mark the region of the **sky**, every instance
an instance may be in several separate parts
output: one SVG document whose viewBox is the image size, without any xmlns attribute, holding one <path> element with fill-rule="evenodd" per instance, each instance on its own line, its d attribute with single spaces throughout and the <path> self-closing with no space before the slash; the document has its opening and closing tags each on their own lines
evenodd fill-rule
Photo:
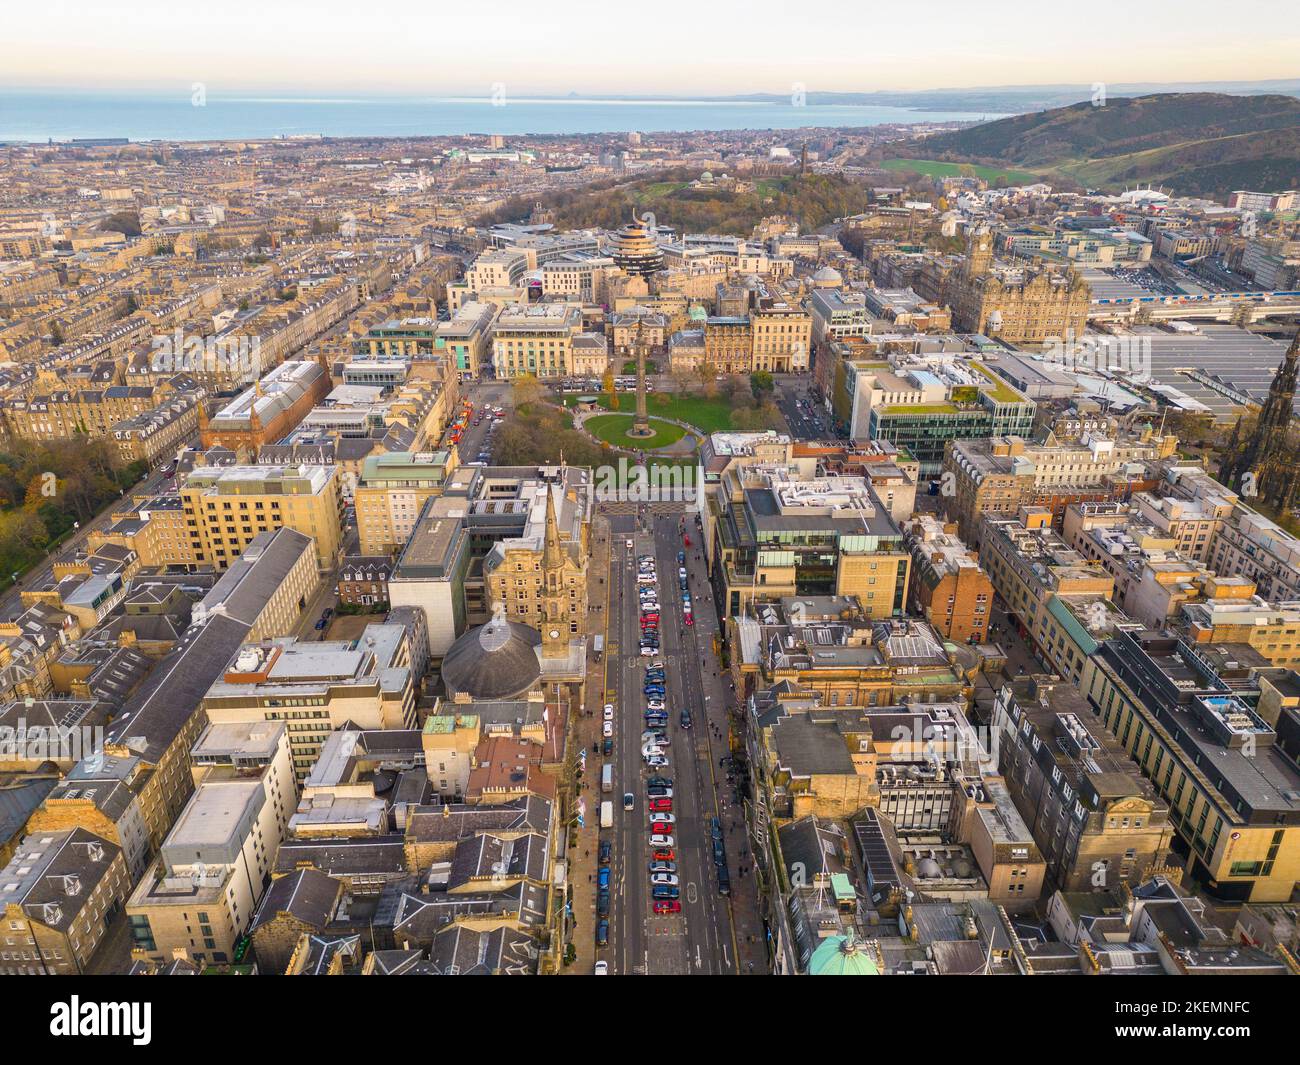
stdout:
<svg viewBox="0 0 1300 1065">
<path fill-rule="evenodd" d="M 1300 21 L 1282 0 L 1206 0 L 1064 3 L 1047 0 L 815 0 L 666 0 L 632 4 L 619 0 L 487 0 L 311 0 L 10 0 L 4 6 L 4 57 L 0 80 L 2 87 L 182 92 L 201 81 L 209 94 L 337 97 L 349 93 L 486 96 L 496 84 L 512 96 L 558 94 L 724 94 L 756 92 L 909 90 L 986 86 L 1277 79 L 1300 76 Z"/>
</svg>

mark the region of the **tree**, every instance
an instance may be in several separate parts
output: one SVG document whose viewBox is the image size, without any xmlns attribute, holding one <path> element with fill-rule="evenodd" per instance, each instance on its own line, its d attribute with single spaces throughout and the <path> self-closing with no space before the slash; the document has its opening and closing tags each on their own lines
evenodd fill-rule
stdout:
<svg viewBox="0 0 1300 1065">
<path fill-rule="evenodd" d="M 532 374 L 524 374 L 512 379 L 512 391 L 513 403 L 516 410 L 538 402 L 544 397 L 544 389 L 538 378 Z"/>
<path fill-rule="evenodd" d="M 774 393 L 775 385 L 773 377 L 770 372 L 760 370 L 750 374 L 750 385 L 752 393 L 756 401 L 761 403 L 765 397 Z"/>
</svg>

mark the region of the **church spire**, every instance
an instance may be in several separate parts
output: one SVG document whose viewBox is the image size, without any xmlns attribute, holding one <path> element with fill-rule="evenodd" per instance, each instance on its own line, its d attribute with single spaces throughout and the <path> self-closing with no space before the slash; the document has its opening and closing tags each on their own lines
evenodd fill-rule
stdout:
<svg viewBox="0 0 1300 1065">
<path fill-rule="evenodd" d="M 564 557 L 559 532 L 553 492 L 550 486 L 546 487 L 546 518 L 543 563 L 543 569 L 548 571 L 560 568 L 563 564 Z"/>
</svg>

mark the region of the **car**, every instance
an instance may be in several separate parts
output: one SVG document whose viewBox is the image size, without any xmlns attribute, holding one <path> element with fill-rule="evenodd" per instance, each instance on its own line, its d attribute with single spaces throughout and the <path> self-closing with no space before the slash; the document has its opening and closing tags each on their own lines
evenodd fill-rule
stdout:
<svg viewBox="0 0 1300 1065">
<path fill-rule="evenodd" d="M 646 715 L 662 716 L 666 718 L 667 715 L 665 703 L 661 700 L 653 699 L 647 701 Z"/>
<path fill-rule="evenodd" d="M 647 686 L 644 693 L 647 697 L 656 695 L 662 697 L 666 694 L 666 690 L 661 686 Z"/>
<path fill-rule="evenodd" d="M 608 755 L 612 754 L 613 745 L 611 737 L 604 737 L 602 745 L 602 752 L 604 755 Z"/>
<path fill-rule="evenodd" d="M 674 862 L 663 860 L 654 860 L 649 863 L 649 873 L 677 873 L 677 868 Z"/>
<path fill-rule="evenodd" d="M 656 624 L 660 621 L 660 613 L 656 610 L 644 613 L 641 618 L 641 622 L 643 627 L 650 623 Z"/>
<path fill-rule="evenodd" d="M 644 759 L 648 759 L 659 756 L 663 756 L 664 752 L 664 748 L 653 742 L 646 742 L 641 748 L 641 754 Z"/>
<path fill-rule="evenodd" d="M 623 799 L 623 808 L 630 811 L 634 809 L 635 801 L 635 797 L 633 793 L 629 792 L 624 794 Z"/>
<path fill-rule="evenodd" d="M 663 754 L 653 755 L 646 759 L 647 764 L 652 768 L 667 768 L 669 765 L 669 760 Z"/>
<path fill-rule="evenodd" d="M 684 624 L 687 626 L 693 626 L 694 623 L 693 618 L 693 614 L 689 611 L 684 612 Z"/>
<path fill-rule="evenodd" d="M 675 862 L 676 858 L 675 850 L 667 848 L 655 850 L 652 854 L 652 859 L 656 861 Z"/>
<path fill-rule="evenodd" d="M 609 890 L 611 872 L 610 868 L 607 866 L 600 868 L 598 878 L 598 890 Z"/>
<path fill-rule="evenodd" d="M 640 649 L 640 655 L 643 657 L 651 657 L 657 653 L 657 647 L 650 645 L 642 645 Z"/>
<path fill-rule="evenodd" d="M 612 720 L 607 720 L 602 723 L 602 735 L 605 737 L 612 737 L 613 733 L 613 724 Z"/>
<path fill-rule="evenodd" d="M 324 630 L 327 624 L 326 619 L 319 619 L 315 624 L 314 628 L 318 631 Z"/>
<path fill-rule="evenodd" d="M 665 731 L 668 721 L 666 712 L 660 712 L 656 713 L 647 713 L 644 720 L 646 728 L 661 731 Z"/>
<path fill-rule="evenodd" d="M 649 803 L 650 810 L 654 812 L 663 812 L 667 813 L 672 811 L 672 800 L 666 797 L 652 797 Z"/>
<path fill-rule="evenodd" d="M 680 895 L 680 888 L 670 885 L 657 885 L 652 888 L 652 899 L 661 900 L 665 899 L 672 900 L 678 899 Z"/>
<path fill-rule="evenodd" d="M 650 815 L 653 822 L 672 826 L 675 822 L 675 815 L 669 812 L 655 812 Z"/>
<path fill-rule="evenodd" d="M 634 543 L 632 539 L 625 539 L 625 547 L 629 550 L 633 549 Z"/>
<path fill-rule="evenodd" d="M 641 739 L 642 744 L 650 744 L 661 747 L 667 745 L 668 741 L 667 735 L 663 732 L 655 730 L 643 732 Z"/>
<path fill-rule="evenodd" d="M 679 718 L 679 724 L 682 729 L 690 729 L 692 726 L 692 719 L 688 710 L 683 709 L 680 713 Z"/>
<path fill-rule="evenodd" d="M 710 830 L 712 838 L 716 841 L 720 841 L 723 839 L 722 826 L 719 818 L 715 816 L 711 818 Z"/>
<path fill-rule="evenodd" d="M 637 577 L 637 582 L 640 584 L 655 584 L 655 578 L 653 574 L 639 573 Z"/>
<path fill-rule="evenodd" d="M 662 787 L 671 788 L 673 784 L 673 779 L 662 776 L 654 776 L 647 781 L 647 787 Z"/>
<path fill-rule="evenodd" d="M 598 857 L 600 865 L 609 865 L 612 860 L 612 843 L 608 840 L 602 840 L 599 845 Z"/>
<path fill-rule="evenodd" d="M 670 849 L 675 848 L 675 837 L 670 834 L 651 834 L 649 838 L 650 845 L 655 848 L 666 848 Z"/>
<path fill-rule="evenodd" d="M 666 787 L 649 787 L 647 791 L 648 798 L 672 798 L 674 789 Z"/>
<path fill-rule="evenodd" d="M 656 915 L 671 914 L 681 913 L 681 904 L 679 900 L 675 899 L 655 899 L 653 902 L 653 911 Z"/>
<path fill-rule="evenodd" d="M 335 612 L 333 608 L 327 608 L 323 611 L 322 618 L 327 620 L 333 616 Z"/>
<path fill-rule="evenodd" d="M 645 670 L 645 676 L 647 681 L 662 680 L 666 678 L 666 671 L 663 669 L 654 669 L 653 668 Z"/>
<path fill-rule="evenodd" d="M 596 962 L 593 973 L 593 975 L 609 975 L 608 961 L 601 960 Z"/>
<path fill-rule="evenodd" d="M 603 717 L 605 721 L 612 721 L 614 718 L 614 713 L 615 709 L 613 704 L 605 704 L 603 708 Z"/>
<path fill-rule="evenodd" d="M 678 576 L 680 581 L 687 581 L 687 572 L 683 565 L 683 567 L 679 567 Z"/>
<path fill-rule="evenodd" d="M 671 873 L 662 872 L 651 874 L 650 879 L 651 884 L 655 886 L 660 886 L 677 887 L 680 883 L 679 879 L 675 874 Z"/>
<path fill-rule="evenodd" d="M 609 923 L 608 920 L 600 920 L 597 925 L 596 932 L 596 945 L 599 947 L 607 946 L 608 942 Z"/>
<path fill-rule="evenodd" d="M 598 917 L 608 917 L 610 910 L 610 890 L 607 888 L 598 892 L 597 905 Z"/>
<path fill-rule="evenodd" d="M 686 558 L 684 550 L 677 553 L 677 561 L 679 565 L 684 565 Z"/>
</svg>

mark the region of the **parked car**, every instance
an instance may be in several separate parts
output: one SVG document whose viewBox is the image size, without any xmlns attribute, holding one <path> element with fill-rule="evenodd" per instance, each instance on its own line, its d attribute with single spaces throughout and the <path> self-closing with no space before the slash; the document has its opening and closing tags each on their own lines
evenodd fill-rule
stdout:
<svg viewBox="0 0 1300 1065">
<path fill-rule="evenodd" d="M 603 710 L 603 716 L 605 721 L 613 721 L 615 709 L 613 704 L 605 704 Z"/>
<path fill-rule="evenodd" d="M 602 735 L 605 737 L 612 737 L 613 731 L 613 724 L 612 720 L 607 720 L 602 723 Z"/>
<path fill-rule="evenodd" d="M 612 858 L 612 843 L 608 840 L 602 840 L 599 845 L 599 861 L 601 865 L 610 865 Z"/>
<path fill-rule="evenodd" d="M 650 879 L 651 884 L 655 886 L 661 886 L 678 887 L 680 882 L 678 877 L 672 873 L 661 872 L 651 874 Z"/>
<path fill-rule="evenodd" d="M 668 834 L 652 834 L 649 839 L 650 845 L 655 848 L 666 848 L 670 849 L 675 848 L 675 837 Z"/>
<path fill-rule="evenodd" d="M 653 911 L 656 915 L 675 914 L 681 912 L 681 905 L 679 900 L 675 899 L 655 899 L 653 902 Z"/>
<path fill-rule="evenodd" d="M 666 885 L 652 887 L 652 898 L 658 900 L 666 899 L 673 900 L 678 899 L 680 895 L 679 887 Z"/>
<path fill-rule="evenodd" d="M 672 800 L 666 797 L 652 797 L 649 802 L 649 807 L 652 812 L 657 812 L 670 813 L 672 810 Z"/>
</svg>

